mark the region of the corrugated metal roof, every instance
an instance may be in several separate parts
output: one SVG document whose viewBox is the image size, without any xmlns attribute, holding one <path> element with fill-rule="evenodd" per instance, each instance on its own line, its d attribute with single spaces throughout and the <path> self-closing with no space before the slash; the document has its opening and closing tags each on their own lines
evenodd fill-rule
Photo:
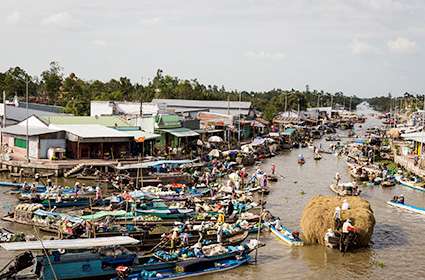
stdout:
<svg viewBox="0 0 425 280">
<path fill-rule="evenodd" d="M 63 130 L 67 132 L 83 138 L 134 138 L 125 132 L 119 131 L 105 126 L 92 124 L 88 124 L 86 125 L 50 125 L 51 128 L 56 129 Z"/>
<path fill-rule="evenodd" d="M 115 237 L 109 237 L 91 238 L 83 239 L 61 240 L 50 240 L 38 241 L 18 242 L 6 243 L 0 244 L 4 249 L 8 251 L 34 250 L 51 249 L 79 249 L 110 246 L 136 244 L 140 242 L 133 238 L 126 236 L 117 236 Z"/>
<path fill-rule="evenodd" d="M 28 108 L 28 114 L 26 108 L 7 105 L 6 108 L 6 118 L 10 120 L 13 120 L 19 122 L 33 115 L 40 117 L 41 116 L 61 116 L 59 115 L 65 116 L 65 114 L 46 111 L 33 109 Z M 4 104 L 0 103 L 0 107 L 1 115 L 3 115 L 3 105 Z"/>
<path fill-rule="evenodd" d="M 196 132 L 192 130 L 185 128 L 181 127 L 183 128 L 165 129 L 160 129 L 163 131 L 171 134 L 177 137 L 188 137 L 199 136 L 199 133 Z"/>
<path fill-rule="evenodd" d="M 59 116 L 42 116 L 40 119 L 48 124 L 59 125 L 75 125 L 80 124 L 85 125 L 89 124 L 94 125 L 101 125 L 109 127 L 115 127 L 130 126 L 130 124 L 124 119 L 118 116 Z"/>
<path fill-rule="evenodd" d="M 51 133 L 53 133 L 61 131 L 62 130 L 40 127 L 36 127 L 28 126 L 28 134 L 29 136 L 33 136 Z M 26 125 L 15 125 L 11 126 L 1 129 L 1 132 L 17 135 L 25 135 L 27 134 Z"/>
<path fill-rule="evenodd" d="M 251 106 L 251 102 L 228 101 L 218 100 L 196 100 L 176 99 L 153 99 L 151 103 L 158 103 L 156 104 L 164 103 L 171 107 L 202 108 L 218 108 L 225 109 L 230 108 L 236 109 L 234 108 L 249 109 Z"/>
</svg>

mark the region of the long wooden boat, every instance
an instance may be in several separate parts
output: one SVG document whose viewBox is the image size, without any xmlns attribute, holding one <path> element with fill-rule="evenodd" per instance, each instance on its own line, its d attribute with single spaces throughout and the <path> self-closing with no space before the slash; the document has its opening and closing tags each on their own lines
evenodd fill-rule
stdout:
<svg viewBox="0 0 425 280">
<path fill-rule="evenodd" d="M 392 201 L 388 201 L 387 204 L 391 205 L 391 206 L 403 209 L 412 212 L 420 214 L 425 215 L 425 208 L 418 207 L 413 205 L 405 204 Z"/>
<path fill-rule="evenodd" d="M 269 223 L 266 224 L 266 225 L 270 230 L 273 234 L 274 234 L 280 239 L 286 243 L 291 246 L 303 246 L 304 244 L 304 242 L 300 239 L 293 236 L 291 231 L 285 227 L 281 225 L 280 224 L 280 229 L 275 228 L 275 226 Z"/>
<path fill-rule="evenodd" d="M 153 209 L 151 210 L 147 210 L 137 209 L 136 212 L 137 215 L 148 215 L 160 217 L 162 219 L 180 219 L 189 217 L 193 215 L 195 210 L 191 209 L 174 209 L 170 208 L 172 209 L 157 210 Z"/>
<path fill-rule="evenodd" d="M 425 183 L 424 181 L 420 182 L 416 182 L 411 180 L 408 180 L 404 178 L 401 176 L 395 176 L 396 181 L 399 182 L 400 185 L 408 187 L 412 189 L 420 191 L 425 192 Z"/>
<path fill-rule="evenodd" d="M 360 193 L 360 191 L 355 192 L 353 189 L 354 185 L 351 183 L 342 183 L 344 184 L 340 184 L 338 188 L 336 185 L 337 184 L 331 184 L 329 187 L 333 192 L 340 196 L 358 196 Z"/>
<path fill-rule="evenodd" d="M 132 280 L 158 280 L 165 279 L 169 280 L 174 279 L 185 279 L 191 277 L 198 277 L 209 274 L 227 271 L 241 266 L 246 264 L 250 261 L 251 257 L 249 255 L 245 255 L 239 258 L 235 258 L 220 260 L 212 261 L 208 260 L 202 261 L 203 260 L 198 260 L 192 264 L 187 262 L 178 262 L 174 268 L 157 271 L 154 271 L 160 275 L 158 278 L 153 272 L 152 274 L 146 273 L 137 273 L 131 274 L 125 279 Z M 119 278 L 113 278 L 113 280 L 119 280 Z"/>
</svg>

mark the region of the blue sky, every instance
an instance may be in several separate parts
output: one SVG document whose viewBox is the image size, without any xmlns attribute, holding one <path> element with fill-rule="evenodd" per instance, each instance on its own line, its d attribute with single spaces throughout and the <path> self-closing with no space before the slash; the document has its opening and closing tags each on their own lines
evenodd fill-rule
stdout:
<svg viewBox="0 0 425 280">
<path fill-rule="evenodd" d="M 64 0 L 58 1 L 2 0 L 0 12 L 0 72 L 19 64 L 32 74 L 38 75 L 47 68 L 50 61 L 59 61 L 66 73 L 74 72 L 82 78 L 106 80 L 113 77 L 128 76 L 134 81 L 148 82 L 160 67 L 165 73 L 184 78 L 196 78 L 204 83 L 222 85 L 229 89 L 248 90 L 266 90 L 274 88 L 294 88 L 303 89 L 308 83 L 311 89 L 321 89 L 332 92 L 339 91 L 364 97 L 391 93 L 396 96 L 404 92 L 421 93 L 425 92 L 425 80 L 421 71 L 425 61 L 424 49 L 425 35 L 425 1 L 417 0 L 394 1 L 386 0 L 296 0 L 292 1 L 280 0 L 216 0 L 212 1 L 194 0 L 119 1 L 105 0 Z"/>
</svg>

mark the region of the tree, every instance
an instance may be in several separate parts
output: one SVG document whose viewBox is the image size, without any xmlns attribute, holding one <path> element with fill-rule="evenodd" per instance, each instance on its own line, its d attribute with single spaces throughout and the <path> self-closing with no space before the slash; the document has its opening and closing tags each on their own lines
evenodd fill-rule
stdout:
<svg viewBox="0 0 425 280">
<path fill-rule="evenodd" d="M 41 77 L 42 78 L 41 83 L 42 94 L 50 100 L 54 102 L 51 102 L 56 105 L 59 95 L 63 80 L 63 76 L 62 69 L 58 62 L 53 61 L 48 65 L 51 67 L 47 70 L 42 72 Z"/>
</svg>

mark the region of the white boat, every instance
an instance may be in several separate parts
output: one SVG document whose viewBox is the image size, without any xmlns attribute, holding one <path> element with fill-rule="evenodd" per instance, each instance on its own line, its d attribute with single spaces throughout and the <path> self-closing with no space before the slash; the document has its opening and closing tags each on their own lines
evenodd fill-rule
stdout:
<svg viewBox="0 0 425 280">
<path fill-rule="evenodd" d="M 330 189 L 338 195 L 341 196 L 357 196 L 359 195 L 361 191 L 357 189 L 356 191 L 355 186 L 353 183 L 347 182 L 349 183 L 341 183 L 337 186 L 336 184 L 331 184 L 329 187 Z"/>
<path fill-rule="evenodd" d="M 290 230 L 281 225 L 279 226 L 280 228 L 280 230 L 278 229 L 273 225 L 269 223 L 266 224 L 266 225 L 270 230 L 270 231 L 274 234 L 280 239 L 286 243 L 291 246 L 303 246 L 304 244 L 304 242 L 299 238 L 295 238 Z"/>
<path fill-rule="evenodd" d="M 418 207 L 413 205 L 398 203 L 399 202 L 388 201 L 387 204 L 392 205 L 390 206 L 396 207 L 407 210 L 411 212 L 417 213 L 420 214 L 425 215 L 425 208 Z"/>
<path fill-rule="evenodd" d="M 405 177 L 401 176 L 395 176 L 396 181 L 397 181 L 400 185 L 405 186 L 416 190 L 425 192 L 425 182 L 423 181 L 418 181 L 406 179 Z"/>
</svg>

